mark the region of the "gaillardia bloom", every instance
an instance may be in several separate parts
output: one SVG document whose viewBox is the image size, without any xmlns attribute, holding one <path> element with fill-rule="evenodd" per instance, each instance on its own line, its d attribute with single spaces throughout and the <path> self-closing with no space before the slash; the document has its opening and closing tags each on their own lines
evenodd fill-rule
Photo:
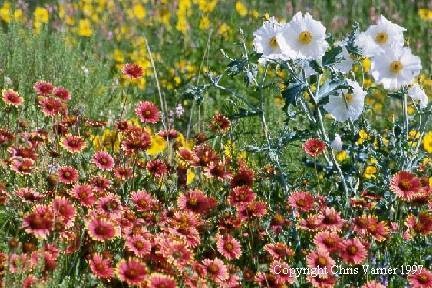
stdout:
<svg viewBox="0 0 432 288">
<path fill-rule="evenodd" d="M 95 153 L 92 159 L 92 161 L 98 168 L 102 170 L 109 171 L 113 169 L 115 163 L 113 157 L 108 153 L 104 151 L 99 151 Z"/>
<path fill-rule="evenodd" d="M 113 239 L 118 236 L 119 236 L 119 229 L 118 225 L 111 220 L 102 217 L 94 217 L 87 221 L 87 229 L 90 236 L 93 240 L 102 242 Z"/>
<path fill-rule="evenodd" d="M 11 89 L 7 89 L 2 91 L 2 98 L 5 104 L 17 107 L 23 104 L 24 100 L 17 92 Z"/>
<path fill-rule="evenodd" d="M 112 278 L 114 274 L 114 270 L 111 265 L 112 265 L 111 260 L 109 259 L 104 258 L 101 254 L 95 253 L 91 256 L 91 257 L 89 261 L 89 265 L 92 272 L 97 278 L 106 279 Z"/>
<path fill-rule="evenodd" d="M 314 138 L 310 138 L 306 140 L 303 145 L 303 149 L 305 152 L 307 154 L 312 157 L 316 157 L 323 153 L 326 148 L 326 146 L 325 142 L 320 139 Z"/>
<path fill-rule="evenodd" d="M 31 211 L 31 212 L 24 216 L 22 225 L 26 232 L 34 235 L 39 238 L 45 239 L 53 228 L 54 222 L 54 213 L 51 207 L 44 205 L 37 204 Z"/>
<path fill-rule="evenodd" d="M 421 183 L 419 178 L 410 172 L 406 171 L 400 171 L 393 176 L 390 182 L 390 189 L 400 198 L 404 200 L 409 201 L 414 197 L 421 187 Z"/>
<path fill-rule="evenodd" d="M 141 122 L 146 123 L 156 123 L 159 121 L 160 117 L 160 113 L 158 107 L 153 103 L 149 101 L 140 101 L 136 107 L 135 111 L 136 115 L 140 118 Z"/>
<path fill-rule="evenodd" d="M 121 281 L 125 282 L 130 285 L 135 285 L 142 284 L 145 280 L 147 276 L 148 270 L 146 265 L 139 260 L 135 259 L 123 260 L 118 263 L 116 271 L 118 277 Z"/>
<path fill-rule="evenodd" d="M 67 135 L 61 139 L 60 145 L 66 150 L 71 153 L 78 153 L 82 151 L 86 146 L 86 142 L 85 141 L 81 136 Z"/>
<path fill-rule="evenodd" d="M 139 66 L 141 65 L 130 63 L 128 63 L 124 65 L 122 69 L 122 73 L 126 76 L 132 79 L 137 79 L 142 77 L 144 73 L 143 67 Z"/>
</svg>

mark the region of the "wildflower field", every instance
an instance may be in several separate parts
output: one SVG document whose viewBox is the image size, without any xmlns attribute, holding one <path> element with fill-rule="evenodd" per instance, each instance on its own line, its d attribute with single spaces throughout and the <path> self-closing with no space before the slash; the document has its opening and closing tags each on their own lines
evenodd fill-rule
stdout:
<svg viewBox="0 0 432 288">
<path fill-rule="evenodd" d="M 432 288 L 432 108 L 432 1 L 407 0 L 324 1 L 198 0 L 65 0 L 35 1 L 0 1 L 0 287 L 125 287 L 160 288 L 185 287 L 289 287 Z"/>
</svg>

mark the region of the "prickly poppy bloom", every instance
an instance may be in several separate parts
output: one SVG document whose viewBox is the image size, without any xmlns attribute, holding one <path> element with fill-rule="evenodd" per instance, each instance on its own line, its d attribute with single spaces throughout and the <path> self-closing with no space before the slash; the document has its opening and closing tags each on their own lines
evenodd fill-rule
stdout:
<svg viewBox="0 0 432 288">
<path fill-rule="evenodd" d="M 359 264 L 365 261 L 367 257 L 367 251 L 365 247 L 359 239 L 355 238 L 351 239 L 348 239 L 343 241 L 341 245 L 340 254 L 340 256 L 345 263 L 350 264 Z"/>
<path fill-rule="evenodd" d="M 20 188 L 15 191 L 15 194 L 19 197 L 25 202 L 31 203 L 36 202 L 44 198 L 44 195 L 36 191 L 32 188 L 26 187 L 22 187 L 24 188 Z"/>
<path fill-rule="evenodd" d="M 408 201 L 412 200 L 417 193 L 421 187 L 420 179 L 410 172 L 406 171 L 400 171 L 393 176 L 390 182 L 390 189 L 400 198 L 404 200 Z"/>
<path fill-rule="evenodd" d="M 11 105 L 17 107 L 23 104 L 24 100 L 17 92 L 11 89 L 7 89 L 2 91 L 2 98 L 6 105 Z"/>
<path fill-rule="evenodd" d="M 230 260 L 239 259 L 242 253 L 241 248 L 240 242 L 229 234 L 224 235 L 218 234 L 216 237 L 216 245 L 218 252 L 228 260 Z"/>
<path fill-rule="evenodd" d="M 256 195 L 250 187 L 246 186 L 244 186 L 234 187 L 228 198 L 229 203 L 234 206 L 238 207 L 246 205 L 256 199 Z"/>
<path fill-rule="evenodd" d="M 61 222 L 65 228 L 69 228 L 73 226 L 76 213 L 76 210 L 72 203 L 67 199 L 63 197 L 56 197 L 53 201 L 53 206 L 55 214 L 55 218 L 56 222 Z"/>
<path fill-rule="evenodd" d="M 92 186 L 91 186 L 87 184 L 76 184 L 72 189 L 70 193 L 72 197 L 73 197 L 79 201 L 81 205 L 88 208 L 92 206 L 96 202 L 96 198 L 94 194 Z"/>
<path fill-rule="evenodd" d="M 142 101 L 137 104 L 137 106 L 135 110 L 136 115 L 140 118 L 141 122 L 146 123 L 157 123 L 160 119 L 160 113 L 158 107 L 153 103 L 149 101 Z"/>
<path fill-rule="evenodd" d="M 385 288 L 387 287 L 382 284 L 374 280 L 371 281 L 369 281 L 362 286 L 361 288 Z"/>
<path fill-rule="evenodd" d="M 298 192 L 294 192 L 289 196 L 288 200 L 288 204 L 293 208 L 296 209 L 300 212 L 307 212 L 311 211 L 314 207 L 315 203 L 315 200 L 311 193 L 306 191 L 296 191 Z"/>
<path fill-rule="evenodd" d="M 214 198 L 206 196 L 202 191 L 198 190 L 191 190 L 179 196 L 177 203 L 180 209 L 187 209 L 192 211 L 196 213 L 205 214 L 207 213 L 217 205 L 216 201 Z"/>
<path fill-rule="evenodd" d="M 147 192 L 143 190 L 139 190 L 141 191 L 136 191 L 131 194 L 131 198 L 133 203 L 134 203 L 137 210 L 137 211 L 142 212 L 146 212 L 154 210 L 159 206 L 158 200 L 153 197 L 152 195 Z"/>
<path fill-rule="evenodd" d="M 325 151 L 326 146 L 325 142 L 319 139 L 315 138 L 309 138 L 311 139 L 307 139 L 303 145 L 303 149 L 305 152 L 307 154 L 312 157 L 316 157 L 323 153 L 324 149 Z"/>
<path fill-rule="evenodd" d="M 425 268 L 423 268 L 419 271 L 414 272 L 416 273 L 411 273 L 408 277 L 408 282 L 412 288 L 428 288 L 432 287 L 432 272 Z"/>
<path fill-rule="evenodd" d="M 35 237 L 45 239 L 52 229 L 54 224 L 54 214 L 52 208 L 46 205 L 37 204 L 28 214 L 24 216 L 22 226 L 28 234 L 33 234 Z"/>
<path fill-rule="evenodd" d="M 222 260 L 216 258 L 212 260 L 210 259 L 206 259 L 202 262 L 206 269 L 207 275 L 210 279 L 217 283 L 221 283 L 226 280 L 227 280 L 229 276 L 227 267 L 225 265 Z"/>
<path fill-rule="evenodd" d="M 98 168 L 102 170 L 109 171 L 113 169 L 115 163 L 113 157 L 108 153 L 104 151 L 99 151 L 95 153 L 92 159 L 92 161 Z"/>
<path fill-rule="evenodd" d="M 147 267 L 144 263 L 139 260 L 135 259 L 131 259 L 127 260 L 122 259 L 118 264 L 116 270 L 118 278 L 122 281 L 130 285 L 135 285 L 142 284 L 145 280 L 147 276 L 148 271 Z"/>
<path fill-rule="evenodd" d="M 277 243 L 268 243 L 264 246 L 264 250 L 268 253 L 269 253 L 273 260 L 285 260 L 285 259 L 294 255 L 294 251 L 290 248 L 284 243 L 280 242 L 275 242 Z"/>
<path fill-rule="evenodd" d="M 38 99 L 38 103 L 41 108 L 43 114 L 47 117 L 53 117 L 57 115 L 64 114 L 66 114 L 65 113 L 67 109 L 66 105 L 60 99 L 52 97 L 41 97 Z"/>
<path fill-rule="evenodd" d="M 112 278 L 114 273 L 114 270 L 111 265 L 112 265 L 111 260 L 107 258 L 104 258 L 101 254 L 95 253 L 94 253 L 89 260 L 89 265 L 91 270 L 95 277 L 102 279 L 105 279 Z"/>
<path fill-rule="evenodd" d="M 26 175 L 27 175 L 31 174 L 35 161 L 29 158 L 14 157 L 11 162 L 10 165 L 11 170 L 19 174 Z"/>
<path fill-rule="evenodd" d="M 38 96 L 47 96 L 51 94 L 54 88 L 54 86 L 49 82 L 43 80 L 39 80 L 41 81 L 37 81 L 34 85 L 33 88 Z"/>
<path fill-rule="evenodd" d="M 158 273 L 152 273 L 148 278 L 147 283 L 148 283 L 146 287 L 151 288 L 175 288 L 177 287 L 176 282 L 173 277 L 164 274 Z"/>
<path fill-rule="evenodd" d="M 324 249 L 328 251 L 329 253 L 333 253 L 338 252 L 341 247 L 342 240 L 336 232 L 324 231 L 320 231 L 314 236 L 314 240 L 313 241 L 317 248 L 320 249 Z"/>
<path fill-rule="evenodd" d="M 93 240 L 102 242 L 113 239 L 118 236 L 119 236 L 119 232 L 118 225 L 112 221 L 103 217 L 99 217 L 95 216 L 88 220 L 86 224 L 86 225 L 89 235 Z"/>
<path fill-rule="evenodd" d="M 71 153 L 78 153 L 82 151 L 86 146 L 86 143 L 84 139 L 80 136 L 69 135 L 62 138 L 60 144 L 64 149 Z"/>
<path fill-rule="evenodd" d="M 321 249 L 317 248 L 316 250 L 310 252 L 306 257 L 306 262 L 308 267 L 311 268 L 323 268 L 321 269 L 327 268 L 327 271 L 331 271 L 331 266 L 335 265 L 335 261 L 330 257 L 329 252 L 325 249 Z"/>
<path fill-rule="evenodd" d="M 76 182 L 77 181 L 78 181 L 79 176 L 78 171 L 74 168 L 70 166 L 63 166 L 65 167 L 60 167 L 57 172 L 58 177 L 58 181 L 65 184 L 71 184 Z"/>
<path fill-rule="evenodd" d="M 142 77 L 144 72 L 143 68 L 140 65 L 131 63 L 128 63 L 124 65 L 122 69 L 122 73 L 126 76 L 132 79 L 137 79 Z"/>
<path fill-rule="evenodd" d="M 149 173 L 153 176 L 157 178 L 160 178 L 164 176 L 168 173 L 168 168 L 167 164 L 163 161 L 159 159 L 154 159 L 156 160 L 151 160 L 147 162 L 146 168 Z"/>
<path fill-rule="evenodd" d="M 136 257 L 143 257 L 147 255 L 151 252 L 152 245 L 150 241 L 151 240 L 146 239 L 141 235 L 132 235 L 127 238 L 125 243 L 125 247 L 130 251 L 134 253 Z"/>
<path fill-rule="evenodd" d="M 70 91 L 63 87 L 58 86 L 60 87 L 55 87 L 52 92 L 53 95 L 58 98 L 64 101 L 68 101 L 72 98 L 71 97 Z"/>
</svg>

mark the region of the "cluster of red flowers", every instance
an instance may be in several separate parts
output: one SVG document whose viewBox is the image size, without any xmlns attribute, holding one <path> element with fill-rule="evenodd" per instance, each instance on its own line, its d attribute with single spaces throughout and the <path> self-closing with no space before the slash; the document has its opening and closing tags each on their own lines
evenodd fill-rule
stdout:
<svg viewBox="0 0 432 288">
<path fill-rule="evenodd" d="M 0 144 L 5 153 L 6 179 L 17 179 L 0 187 L 0 201 L 15 211 L 18 231 L 11 227 L 8 251 L 0 253 L 2 269 L 9 273 L 22 275 L 24 287 L 47 283 L 65 255 L 84 255 L 87 272 L 103 283 L 125 283 L 131 286 L 148 287 L 242 287 L 246 286 L 283 287 L 300 280 L 301 275 L 276 273 L 279 268 L 289 268 L 301 261 L 308 268 L 327 268 L 328 273 L 324 275 L 307 275 L 304 280 L 314 287 L 334 287 L 339 279 L 330 268 L 336 264 L 357 265 L 366 263 L 371 253 L 371 245 L 381 245 L 393 235 L 403 233 L 406 240 L 419 235 L 429 235 L 432 231 L 432 214 L 426 211 L 408 216 L 405 223 L 406 231 L 398 223 L 380 219 L 372 213 L 361 213 L 366 204 L 379 200 L 366 191 L 358 198 L 352 198 L 353 209 L 359 212 L 355 217 L 345 215 L 331 206 L 325 196 L 306 191 L 291 191 L 284 204 L 273 202 L 267 192 L 260 191 L 261 182 L 267 179 L 271 166 L 255 172 L 245 159 L 236 158 L 210 145 L 205 136 L 199 134 L 194 144 L 186 145 L 180 142 L 180 132 L 172 128 L 153 133 L 150 127 L 123 120 L 118 121 L 113 129 L 119 140 L 119 151 L 111 144 L 103 150 L 96 150 L 89 145 L 88 136 L 105 123 L 96 121 L 87 121 L 68 114 L 67 101 L 71 98 L 68 90 L 40 80 L 34 87 L 43 116 L 53 118 L 48 128 L 29 131 L 20 126 L 0 129 Z M 403 201 L 420 205 L 430 203 L 430 182 L 402 170 L 391 179 L 390 189 Z M 143 124 L 155 129 L 162 116 L 157 106 L 148 100 L 136 105 L 135 112 Z M 414 287 L 431 287 L 432 273 L 425 268 L 408 276 L 408 282 Z M 210 130 L 221 135 L 230 130 L 230 121 L 224 115 L 216 114 L 211 121 Z M 317 158 L 328 146 L 319 139 L 309 139 L 303 146 L 307 154 Z M 167 151 L 155 157 L 145 153 L 152 145 L 154 135 L 163 138 L 167 145 Z M 3 92 L 4 103 L 18 107 L 25 100 L 11 89 Z M 133 65 L 123 70 L 131 78 L 141 77 L 142 71 Z M 387 287 L 376 279 L 363 284 L 364 288 Z M 297 236 L 296 243 L 282 241 L 285 234 L 294 232 Z M 191 171 L 199 175 L 195 181 L 187 180 Z"/>
</svg>

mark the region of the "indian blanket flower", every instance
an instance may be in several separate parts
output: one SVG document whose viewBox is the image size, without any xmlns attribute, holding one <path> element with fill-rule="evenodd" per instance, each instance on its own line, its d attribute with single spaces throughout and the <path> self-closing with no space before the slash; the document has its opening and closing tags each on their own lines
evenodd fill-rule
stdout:
<svg viewBox="0 0 432 288">
<path fill-rule="evenodd" d="M 34 84 L 33 88 L 37 95 L 42 96 L 49 96 L 52 92 L 54 88 L 53 84 L 52 84 L 49 82 L 43 80 L 39 80 L 41 81 L 38 81 Z"/>
<path fill-rule="evenodd" d="M 87 184 L 76 184 L 71 190 L 70 192 L 71 196 L 78 200 L 81 205 L 88 208 L 93 206 L 96 201 L 96 197 L 94 193 L 93 188 L 91 185 Z"/>
<path fill-rule="evenodd" d="M 10 166 L 11 170 L 17 173 L 18 174 L 24 175 L 28 175 L 32 173 L 34 166 L 35 162 L 33 159 L 27 158 L 17 157 L 13 157 L 11 161 Z"/>
<path fill-rule="evenodd" d="M 176 288 L 177 286 L 176 282 L 173 277 L 160 273 L 153 273 L 148 277 L 147 282 L 147 287 L 150 288 Z"/>
<path fill-rule="evenodd" d="M 97 217 L 95 216 L 87 221 L 86 225 L 89 235 L 93 240 L 102 242 L 114 239 L 115 237 L 119 236 L 119 229 L 116 222 L 115 224 L 113 221 L 103 217 Z"/>
<path fill-rule="evenodd" d="M 145 238 L 141 235 L 132 235 L 127 238 L 125 243 L 125 247 L 130 251 L 134 253 L 136 257 L 143 257 L 149 254 L 150 254 L 152 246 L 151 241 Z"/>
<path fill-rule="evenodd" d="M 305 153 L 314 158 L 322 154 L 326 148 L 326 146 L 325 142 L 320 139 L 314 138 L 309 138 L 304 142 L 302 146 Z"/>
<path fill-rule="evenodd" d="M 38 103 L 41 109 L 43 114 L 47 117 L 53 117 L 57 115 L 64 114 L 65 114 L 67 108 L 63 101 L 57 98 L 51 97 L 41 97 L 38 99 Z"/>
<path fill-rule="evenodd" d="M 228 279 L 229 275 L 228 270 L 226 266 L 223 262 L 223 261 L 218 258 L 216 258 L 212 260 L 210 259 L 204 259 L 203 262 L 202 262 L 206 269 L 207 275 L 210 279 L 217 283 L 221 283 L 226 280 Z"/>
<path fill-rule="evenodd" d="M 111 218 L 115 219 L 121 216 L 122 210 L 122 206 L 120 197 L 117 195 L 112 193 L 108 193 L 107 195 L 102 197 L 97 200 L 96 207 L 98 211 Z"/>
<path fill-rule="evenodd" d="M 216 201 L 214 198 L 206 196 L 202 191 L 198 190 L 191 190 L 179 196 L 177 203 L 180 209 L 185 209 L 190 210 L 196 213 L 205 214 L 207 213 L 216 206 Z"/>
<path fill-rule="evenodd" d="M 78 171 L 74 168 L 70 166 L 62 166 L 64 167 L 60 167 L 57 171 L 58 181 L 61 183 L 67 184 L 71 184 L 77 182 L 79 178 L 79 176 Z"/>
<path fill-rule="evenodd" d="M 146 279 L 148 272 L 147 266 L 144 263 L 137 259 L 131 259 L 127 260 L 123 259 L 117 264 L 116 272 L 118 277 L 121 281 L 125 282 L 130 285 L 136 285 L 143 284 Z"/>
<path fill-rule="evenodd" d="M 288 199 L 288 203 L 291 207 L 291 208 L 295 209 L 300 212 L 308 212 L 312 210 L 314 208 L 315 204 L 315 200 L 313 196 L 310 192 L 306 191 L 296 191 L 291 194 Z"/>
<path fill-rule="evenodd" d="M 338 95 L 329 97 L 329 101 L 325 106 L 324 104 L 324 109 L 331 114 L 335 119 L 337 121 L 343 122 L 349 119 L 353 121 L 358 119 L 363 112 L 364 102 L 365 97 L 367 92 L 363 90 L 357 82 L 353 80 L 347 79 L 347 82 L 350 87 L 350 91 L 346 89 L 339 90 Z"/>
<path fill-rule="evenodd" d="M 414 197 L 421 187 L 421 183 L 419 178 L 411 172 L 405 171 L 400 171 L 393 176 L 390 182 L 390 190 L 394 192 L 398 197 L 404 200 L 409 201 Z"/>
<path fill-rule="evenodd" d="M 291 21 L 283 27 L 281 32 L 276 36 L 277 41 L 287 57 L 294 59 L 311 59 L 318 60 L 323 56 L 329 45 L 326 40 L 326 29 L 321 22 L 314 20 L 308 12 L 303 16 L 301 12 L 297 12 L 293 17 Z"/>
<path fill-rule="evenodd" d="M 71 98 L 71 93 L 66 88 L 59 86 L 60 87 L 55 87 L 52 92 L 53 96 L 54 96 L 62 100 L 63 101 L 69 101 Z"/>
<path fill-rule="evenodd" d="M 137 210 L 138 211 L 142 212 L 146 212 L 154 210 L 159 206 L 158 200 L 154 198 L 151 194 L 143 190 L 139 190 L 141 191 L 136 191 L 131 193 L 131 199 L 133 203 L 134 203 Z"/>
<path fill-rule="evenodd" d="M 107 152 L 103 151 L 99 151 L 95 153 L 92 159 L 93 164 L 94 164 L 100 169 L 105 171 L 109 171 L 113 169 L 115 163 L 113 157 Z"/>
<path fill-rule="evenodd" d="M 73 204 L 67 198 L 63 197 L 56 197 L 53 201 L 53 206 L 55 215 L 55 219 L 56 223 L 61 223 L 65 228 L 69 228 L 73 226 L 76 214 L 76 210 Z"/>
<path fill-rule="evenodd" d="M 32 188 L 28 187 L 21 187 L 23 188 L 19 188 L 13 193 L 19 197 L 25 202 L 31 203 L 36 202 L 44 198 L 44 195 L 38 192 Z"/>
<path fill-rule="evenodd" d="M 306 259 L 307 266 L 310 268 L 320 268 L 324 269 L 327 268 L 327 271 L 331 271 L 331 266 L 335 265 L 335 261 L 331 258 L 329 252 L 325 249 L 321 249 L 317 248 L 317 249 L 312 251 L 307 254 Z"/>
<path fill-rule="evenodd" d="M 360 33 L 355 41 L 356 45 L 361 49 L 362 54 L 366 56 L 371 57 L 377 56 L 383 52 L 393 47 L 393 49 L 399 49 L 403 47 L 404 43 L 404 38 L 403 33 L 406 29 L 388 20 L 381 14 L 376 25 L 372 25 L 364 32 Z"/>
<path fill-rule="evenodd" d="M 146 167 L 147 171 L 153 176 L 157 178 L 160 178 L 168 174 L 168 165 L 163 160 L 159 159 L 155 159 L 147 162 Z"/>
<path fill-rule="evenodd" d="M 46 239 L 48 235 L 53 228 L 54 224 L 54 213 L 52 208 L 46 205 L 37 204 L 28 214 L 24 216 L 22 226 L 24 230 L 28 233 L 33 235 L 38 238 Z"/>
<path fill-rule="evenodd" d="M 366 260 L 368 252 L 364 245 L 359 239 L 355 238 L 351 239 L 348 239 L 343 241 L 341 245 L 340 254 L 340 256 L 345 263 L 350 264 L 360 264 L 364 262 Z"/>
<path fill-rule="evenodd" d="M 3 90 L 2 91 L 2 99 L 6 105 L 9 105 L 17 107 L 22 105 L 24 101 L 23 97 L 20 96 L 18 92 L 17 92 L 12 89 L 5 89 Z"/>
<path fill-rule="evenodd" d="M 313 241 L 317 248 L 320 249 L 324 249 L 328 251 L 329 253 L 333 253 L 338 252 L 341 247 L 342 240 L 339 235 L 335 232 L 327 231 L 319 231 L 314 237 Z"/>
<path fill-rule="evenodd" d="M 282 242 L 277 242 L 273 243 L 269 243 L 265 244 L 263 249 L 271 256 L 273 261 L 279 261 L 279 260 L 283 261 L 290 257 L 294 255 L 294 251 L 286 244 Z"/>
<path fill-rule="evenodd" d="M 67 135 L 61 139 L 60 144 L 65 150 L 71 153 L 80 153 L 86 146 L 87 145 L 83 137 L 79 136 L 71 135 Z"/>
<path fill-rule="evenodd" d="M 230 260 L 239 259 L 242 253 L 241 248 L 240 242 L 229 234 L 224 235 L 218 234 L 216 237 L 216 244 L 218 252 L 228 260 Z"/>
<path fill-rule="evenodd" d="M 408 284 L 409 282 L 411 288 L 427 288 L 432 287 L 432 272 L 425 268 L 420 269 L 420 270 L 415 272 L 408 275 Z"/>
<path fill-rule="evenodd" d="M 418 76 L 422 67 L 420 57 L 412 55 L 411 49 L 406 47 L 401 48 L 393 47 L 386 50 L 377 56 L 373 58 L 371 71 L 373 77 L 378 84 L 382 84 L 385 89 L 397 89 L 410 84 L 413 82 L 414 78 Z"/>
<path fill-rule="evenodd" d="M 210 129 L 215 132 L 218 133 L 222 133 L 222 134 L 226 133 L 229 129 L 231 125 L 231 122 L 228 117 L 225 116 L 220 113 L 216 113 L 212 118 L 210 125 Z"/>
<path fill-rule="evenodd" d="M 113 277 L 114 273 L 114 269 L 112 267 L 111 259 L 105 258 L 100 254 L 98 253 L 94 253 L 91 257 L 88 262 L 91 270 L 94 276 L 101 279 L 108 279 Z"/>
<path fill-rule="evenodd" d="M 371 281 L 369 281 L 362 286 L 361 288 L 385 288 L 387 287 L 382 284 L 374 280 Z"/>
<path fill-rule="evenodd" d="M 137 79 L 142 77 L 144 73 L 144 69 L 140 65 L 132 63 L 128 63 L 123 66 L 122 71 L 123 75 L 124 75 L 129 78 L 133 79 Z"/>
<path fill-rule="evenodd" d="M 421 211 L 417 217 L 413 215 L 409 215 L 406 220 L 405 223 L 408 228 L 413 232 L 417 234 L 424 235 L 428 235 L 432 233 L 432 213 L 424 211 Z"/>
<path fill-rule="evenodd" d="M 114 175 L 116 179 L 124 181 L 129 179 L 133 178 L 133 169 L 129 167 L 115 167 L 114 170 Z"/>
<path fill-rule="evenodd" d="M 418 100 L 419 106 L 422 110 L 423 109 L 427 107 L 428 103 L 428 97 L 423 89 L 417 84 L 413 84 L 413 85 L 409 87 L 407 93 L 408 95 L 412 100 L 417 102 Z"/>
<path fill-rule="evenodd" d="M 286 58 L 285 54 L 289 54 L 287 52 L 282 50 L 278 38 L 278 34 L 282 32 L 283 25 L 277 22 L 277 21 L 273 16 L 269 20 L 264 22 L 262 27 L 261 27 L 253 33 L 254 38 L 253 43 L 255 51 L 262 54 L 262 60 L 270 59 L 274 60 L 279 59 L 284 59 Z"/>
<path fill-rule="evenodd" d="M 253 191 L 251 187 L 247 186 L 239 186 L 234 188 L 233 188 L 228 198 L 229 203 L 234 206 L 242 206 L 247 204 L 255 200 L 256 199 L 256 195 Z"/>
<path fill-rule="evenodd" d="M 137 105 L 135 109 L 136 114 L 143 123 L 151 123 L 153 124 L 159 122 L 160 118 L 160 113 L 158 107 L 153 103 L 149 101 L 142 101 L 137 104 Z"/>
</svg>

